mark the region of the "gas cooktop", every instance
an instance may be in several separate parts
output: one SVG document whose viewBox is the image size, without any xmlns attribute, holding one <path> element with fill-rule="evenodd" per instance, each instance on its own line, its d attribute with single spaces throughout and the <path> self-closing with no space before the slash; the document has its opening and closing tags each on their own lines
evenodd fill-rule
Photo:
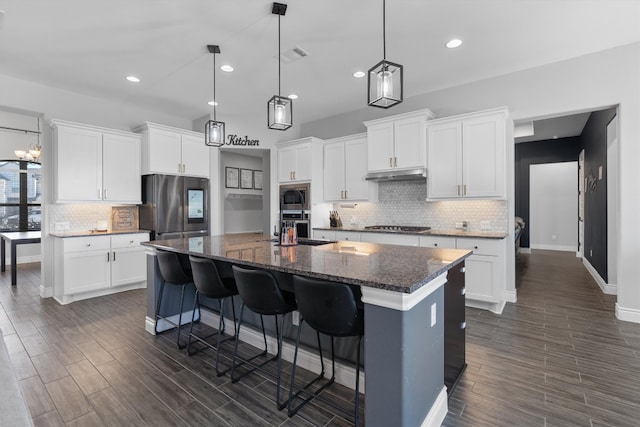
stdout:
<svg viewBox="0 0 640 427">
<path fill-rule="evenodd" d="M 394 232 L 400 231 L 407 232 L 421 233 L 429 231 L 432 227 L 424 226 L 410 226 L 388 225 L 375 225 L 371 226 L 365 226 L 364 229 L 367 230 L 374 230 Z"/>
</svg>

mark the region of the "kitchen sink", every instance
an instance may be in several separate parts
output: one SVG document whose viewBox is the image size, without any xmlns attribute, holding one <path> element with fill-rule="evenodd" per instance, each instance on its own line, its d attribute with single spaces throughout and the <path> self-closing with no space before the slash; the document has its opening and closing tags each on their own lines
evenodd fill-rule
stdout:
<svg viewBox="0 0 640 427">
<path fill-rule="evenodd" d="M 309 246 L 318 246 L 335 243 L 337 242 L 335 241 L 320 240 L 310 239 L 299 239 L 298 241 L 298 245 Z M 281 246 L 280 244 L 280 240 L 278 239 L 270 239 L 271 242 L 273 242 L 277 243 L 276 246 Z"/>
</svg>

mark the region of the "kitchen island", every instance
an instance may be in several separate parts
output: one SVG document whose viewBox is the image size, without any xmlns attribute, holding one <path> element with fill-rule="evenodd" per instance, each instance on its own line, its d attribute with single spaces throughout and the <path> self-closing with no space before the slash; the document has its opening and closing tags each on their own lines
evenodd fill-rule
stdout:
<svg viewBox="0 0 640 427">
<path fill-rule="evenodd" d="M 295 274 L 360 286 L 365 310 L 365 335 L 364 344 L 365 376 L 365 421 L 367 426 L 399 426 L 440 425 L 447 412 L 447 388 L 445 384 L 445 317 L 453 322 L 457 321 L 451 310 L 445 310 L 445 290 L 456 285 L 457 293 L 462 296 L 464 260 L 472 253 L 466 250 L 406 247 L 379 244 L 343 241 L 315 246 L 300 245 L 287 247 L 280 246 L 267 235 L 254 235 L 201 237 L 147 242 L 142 244 L 149 248 L 147 260 L 148 278 L 147 319 L 146 330 L 153 331 L 159 275 L 155 253 L 156 249 L 209 258 L 223 262 L 269 270 L 284 278 Z M 457 354 L 458 376 L 464 368 L 464 337 L 461 357 Z M 457 279 L 455 284 L 446 282 L 450 270 Z M 457 309 L 464 319 L 464 298 Z M 280 280 L 282 288 L 288 287 L 290 281 Z"/>
</svg>

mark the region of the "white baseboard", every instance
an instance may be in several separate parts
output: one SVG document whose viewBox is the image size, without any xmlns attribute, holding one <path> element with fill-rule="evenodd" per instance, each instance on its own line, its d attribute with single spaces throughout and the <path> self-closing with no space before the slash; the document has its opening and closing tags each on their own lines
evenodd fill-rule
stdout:
<svg viewBox="0 0 640 427">
<path fill-rule="evenodd" d="M 501 301 L 497 303 L 489 302 L 478 300 L 470 299 L 467 297 L 465 301 L 465 305 L 470 307 L 487 310 L 500 315 L 502 313 L 507 301 Z"/>
<path fill-rule="evenodd" d="M 613 295 L 617 295 L 617 284 L 607 284 L 604 280 L 586 258 L 582 258 L 583 264 L 587 270 L 596 282 L 604 294 Z"/>
<path fill-rule="evenodd" d="M 531 248 L 526 248 L 522 247 L 518 250 L 522 253 L 531 254 Z"/>
<path fill-rule="evenodd" d="M 342 364 L 337 361 L 336 365 L 335 382 L 355 390 L 356 369 L 353 367 Z M 298 353 L 297 366 L 315 373 L 320 373 L 320 361 L 317 353 L 309 351 L 301 348 Z M 240 332 L 240 340 L 261 349 L 264 343 L 262 332 L 244 324 Z M 212 312 L 206 310 L 202 310 L 202 322 L 217 329 L 219 322 L 219 316 Z M 293 363 L 293 358 L 295 349 L 295 345 L 285 342 L 283 344 L 282 355 L 282 359 Z M 275 337 L 267 335 L 267 346 L 269 354 L 276 354 L 277 350 L 277 341 Z M 325 374 L 331 376 L 331 360 L 324 357 L 325 369 Z M 360 392 L 364 393 L 365 374 L 363 370 L 360 371 Z"/>
<path fill-rule="evenodd" d="M 505 296 L 506 302 L 512 303 L 516 303 L 517 301 L 517 290 L 513 289 L 515 290 L 505 291 Z"/>
<path fill-rule="evenodd" d="M 615 313 L 616 317 L 620 320 L 625 321 L 636 323 L 640 323 L 640 310 L 636 309 L 624 308 L 620 306 L 616 302 L 615 309 Z"/>
<path fill-rule="evenodd" d="M 577 252 L 577 246 L 569 245 L 560 245 L 540 244 L 532 244 L 530 245 L 531 249 L 546 250 L 560 251 Z"/>
<path fill-rule="evenodd" d="M 40 294 L 41 298 L 49 298 L 54 296 L 54 292 L 53 287 L 46 287 L 41 284 L 39 288 L 40 290 Z"/>
<path fill-rule="evenodd" d="M 145 320 L 145 329 L 149 334 L 155 335 L 155 329 L 156 321 L 146 315 Z M 160 319 L 158 323 L 158 331 L 161 332 L 174 328 L 175 326 L 164 319 Z M 181 325 L 189 324 L 192 320 L 192 315 L 193 309 L 182 313 L 182 318 Z M 166 318 L 175 324 L 177 324 L 180 319 L 179 313 L 177 314 Z M 196 321 L 200 320 L 199 316 L 196 313 L 195 319 Z"/>
<path fill-rule="evenodd" d="M 448 411 L 447 394 L 447 389 L 445 385 L 442 389 L 435 401 L 426 417 L 422 423 L 420 427 L 437 427 L 441 426 L 446 416 Z"/>
<path fill-rule="evenodd" d="M 96 297 L 108 295 L 125 291 L 137 289 L 146 288 L 146 281 L 115 287 L 113 287 L 92 291 L 69 295 L 52 295 L 56 301 L 63 305 L 71 303 L 77 301 Z M 41 290 L 42 293 L 42 287 Z"/>
</svg>

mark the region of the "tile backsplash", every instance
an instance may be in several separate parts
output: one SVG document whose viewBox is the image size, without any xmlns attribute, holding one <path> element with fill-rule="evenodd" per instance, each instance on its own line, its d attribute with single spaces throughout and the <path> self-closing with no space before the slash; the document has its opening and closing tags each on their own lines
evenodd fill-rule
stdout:
<svg viewBox="0 0 640 427">
<path fill-rule="evenodd" d="M 55 222 L 68 222 L 70 226 L 69 231 L 76 232 L 89 231 L 96 228 L 96 222 L 106 220 L 111 228 L 111 205 L 95 204 L 85 203 L 87 204 L 52 204 L 47 206 L 49 218 L 50 232 L 55 232 Z"/>
<path fill-rule="evenodd" d="M 456 222 L 469 221 L 470 230 L 480 230 L 482 221 L 490 220 L 490 231 L 508 231 L 508 206 L 507 201 L 499 200 L 454 200 L 448 201 L 426 202 L 426 183 L 417 181 L 398 181 L 396 182 L 379 182 L 378 187 L 378 203 L 365 202 L 357 204 L 356 208 L 342 208 L 339 203 L 334 204 L 334 209 L 338 210 L 344 226 L 390 225 L 429 226 L 435 229 L 454 229 Z"/>
</svg>

